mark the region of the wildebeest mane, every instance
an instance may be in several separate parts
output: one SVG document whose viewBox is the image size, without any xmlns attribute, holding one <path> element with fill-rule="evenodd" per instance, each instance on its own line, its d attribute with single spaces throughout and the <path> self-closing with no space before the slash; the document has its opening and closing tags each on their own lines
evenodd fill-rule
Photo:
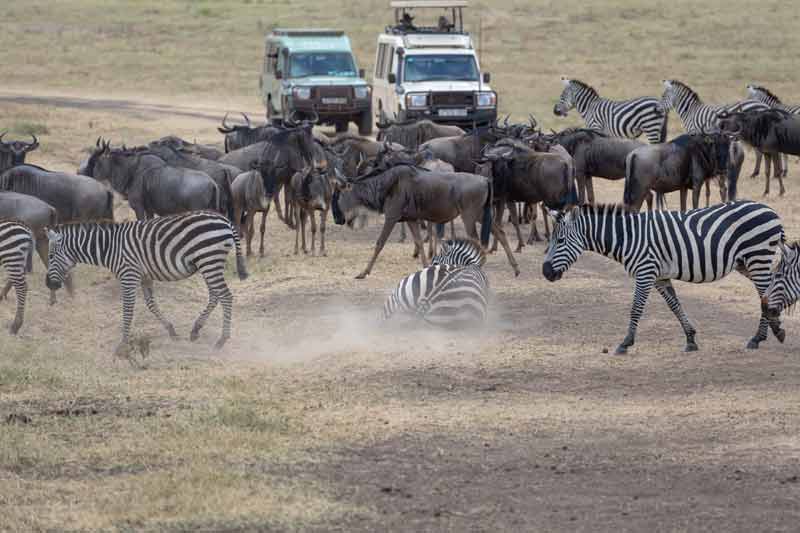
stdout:
<svg viewBox="0 0 800 533">
<path fill-rule="evenodd" d="M 402 164 L 393 167 L 372 176 L 366 176 L 353 183 L 352 192 L 362 204 L 369 209 L 374 211 L 383 212 L 384 204 L 387 197 L 391 191 L 402 177 L 410 175 L 408 169 L 413 173 L 419 172 L 416 168 L 410 165 Z"/>
</svg>

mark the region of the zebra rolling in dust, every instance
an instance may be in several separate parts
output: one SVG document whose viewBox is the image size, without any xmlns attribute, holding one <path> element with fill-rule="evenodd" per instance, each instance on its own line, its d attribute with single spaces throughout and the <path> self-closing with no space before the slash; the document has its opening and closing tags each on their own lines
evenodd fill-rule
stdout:
<svg viewBox="0 0 800 533">
<path fill-rule="evenodd" d="M 770 284 L 772 260 L 784 238 L 781 220 L 773 210 L 765 205 L 748 201 L 740 201 L 682 213 L 659 211 L 644 213 L 631 213 L 617 205 L 583 206 L 568 212 L 553 212 L 555 227 L 543 264 L 543 275 L 551 282 L 559 280 L 584 250 L 590 250 L 612 258 L 623 265 L 628 274 L 635 279 L 635 293 L 627 335 L 617 349 L 616 354 L 624 354 L 634 343 L 637 328 L 650 292 L 655 286 L 681 324 L 686 337 L 686 351 L 698 350 L 695 340 L 696 332 L 682 308 L 670 280 L 674 279 L 696 283 L 712 282 L 723 278 L 735 269 L 753 281 L 759 297 L 763 297 Z M 747 346 L 755 350 L 766 339 L 768 324 L 781 343 L 785 337 L 778 318 L 768 318 L 763 307 L 757 332 Z"/>
<path fill-rule="evenodd" d="M 10 332 L 15 335 L 23 324 L 24 313 L 27 291 L 25 276 L 26 266 L 29 256 L 33 250 L 33 235 L 31 229 L 24 224 L 14 221 L 0 221 L 0 263 L 7 272 L 10 283 L 14 286 L 17 303 L 15 318 L 10 327 Z"/>
<path fill-rule="evenodd" d="M 458 239 L 445 241 L 439 254 L 433 258 L 432 265 L 404 278 L 387 300 L 384 306 L 383 319 L 387 320 L 398 311 L 409 314 L 414 314 L 429 323 L 440 327 L 461 328 L 483 323 L 487 317 L 489 282 L 481 267 L 485 262 L 485 252 L 478 242 L 466 239 Z"/>
<path fill-rule="evenodd" d="M 199 271 L 203 277 L 209 290 L 209 303 L 195 322 L 189 340 L 196 340 L 209 315 L 219 302 L 223 308 L 222 335 L 214 346 L 220 349 L 229 337 L 233 297 L 223 277 L 227 255 L 231 248 L 235 248 L 237 272 L 241 281 L 247 277 L 246 266 L 242 256 L 239 237 L 229 220 L 222 215 L 210 212 L 193 212 L 148 220 L 119 223 L 90 223 L 62 225 L 48 231 L 49 243 L 49 264 L 46 280 L 47 287 L 54 291 L 60 288 L 68 272 L 78 263 L 103 266 L 111 270 L 120 281 L 122 297 L 122 339 L 115 351 L 115 355 L 125 357 L 129 352 L 129 340 L 137 289 L 141 285 L 147 307 L 163 325 L 172 339 L 177 337 L 174 327 L 160 312 L 153 294 L 153 281 L 176 281 L 188 278 Z"/>
</svg>

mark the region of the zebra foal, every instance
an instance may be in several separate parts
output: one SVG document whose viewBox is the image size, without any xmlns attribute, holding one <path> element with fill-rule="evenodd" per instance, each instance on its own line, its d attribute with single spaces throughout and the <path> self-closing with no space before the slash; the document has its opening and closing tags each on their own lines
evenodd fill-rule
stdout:
<svg viewBox="0 0 800 533">
<path fill-rule="evenodd" d="M 462 328 L 486 322 L 489 292 L 489 282 L 481 267 L 486 259 L 484 250 L 478 242 L 466 239 L 446 240 L 439 254 L 433 258 L 431 266 L 405 277 L 384 304 L 383 319 L 387 320 L 398 312 L 415 315 L 429 323 L 439 327 Z"/>
<path fill-rule="evenodd" d="M 0 264 L 6 271 L 10 284 L 14 286 L 17 301 L 15 317 L 10 327 L 10 332 L 15 335 L 23 324 L 24 314 L 27 292 L 27 286 L 25 278 L 26 265 L 33 248 L 33 233 L 29 227 L 17 221 L 0 221 Z"/>
<path fill-rule="evenodd" d="M 49 246 L 49 263 L 46 279 L 47 287 L 53 290 L 60 288 L 70 270 L 78 263 L 102 266 L 112 271 L 120 281 L 122 301 L 122 338 L 114 353 L 122 357 L 128 354 L 128 343 L 137 290 L 141 286 L 147 307 L 161 323 L 173 339 L 177 337 L 174 326 L 163 316 L 154 298 L 153 281 L 176 281 L 188 278 L 199 271 L 208 286 L 209 302 L 195 322 L 189 340 L 196 340 L 210 313 L 221 302 L 223 310 L 222 334 L 214 347 L 221 348 L 230 336 L 233 297 L 223 277 L 228 251 L 235 249 L 237 271 L 241 281 L 247 277 L 245 262 L 242 256 L 239 237 L 229 220 L 220 214 L 209 212 L 192 212 L 143 221 L 116 223 L 85 223 L 62 225 L 48 230 Z"/>
<path fill-rule="evenodd" d="M 683 310 L 671 283 L 672 279 L 698 283 L 718 281 L 735 269 L 753 282 L 759 297 L 763 297 L 770 284 L 772 259 L 784 238 L 782 225 L 778 215 L 766 205 L 748 201 L 739 201 L 690 211 L 686 213 L 659 211 L 643 213 L 629 213 L 621 206 L 583 206 L 568 212 L 553 212 L 555 227 L 543 264 L 543 275 L 550 281 L 558 281 L 584 250 L 590 250 L 612 258 L 623 265 L 628 274 L 635 279 L 635 292 L 627 336 L 617 349 L 617 354 L 624 354 L 634 343 L 636 331 L 647 299 L 653 287 L 661 294 L 680 323 L 686 336 L 686 351 L 698 350 L 695 340 L 696 331 Z M 767 337 L 767 325 L 779 340 L 783 342 L 786 333 L 780 328 L 779 317 L 767 317 L 763 307 L 757 332 L 747 346 L 755 350 Z"/>
</svg>

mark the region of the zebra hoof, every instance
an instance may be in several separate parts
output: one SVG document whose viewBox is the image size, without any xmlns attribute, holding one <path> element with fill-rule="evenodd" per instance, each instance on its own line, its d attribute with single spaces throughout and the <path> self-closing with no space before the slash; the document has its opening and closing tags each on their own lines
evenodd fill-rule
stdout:
<svg viewBox="0 0 800 533">
<path fill-rule="evenodd" d="M 215 350 L 220 350 L 225 344 L 228 338 L 227 337 L 223 337 L 218 340 L 214 345 Z"/>
<path fill-rule="evenodd" d="M 620 345 L 615 351 L 615 355 L 623 355 L 627 354 L 628 349 L 626 346 L 622 345 Z"/>
<path fill-rule="evenodd" d="M 12 323 L 9 329 L 12 335 L 16 335 L 21 327 L 21 325 L 23 324 L 14 322 L 15 323 Z"/>
<path fill-rule="evenodd" d="M 191 342 L 195 342 L 199 337 L 199 329 L 193 329 L 190 334 L 190 336 L 189 338 Z"/>
<path fill-rule="evenodd" d="M 747 349 L 749 349 L 754 350 L 759 348 L 760 341 L 755 338 L 754 338 L 749 341 L 747 345 Z"/>
<path fill-rule="evenodd" d="M 174 327 L 175 326 L 169 325 L 167 328 L 168 333 L 169 337 L 173 340 L 177 340 L 179 337 Z"/>
<path fill-rule="evenodd" d="M 783 344 L 785 340 L 786 336 L 786 333 L 784 329 L 779 329 L 776 333 L 775 331 L 775 336 L 781 344 Z"/>
<path fill-rule="evenodd" d="M 694 352 L 699 350 L 698 345 L 694 342 L 690 342 L 688 343 L 687 343 L 684 351 L 688 353 L 689 352 Z"/>
</svg>

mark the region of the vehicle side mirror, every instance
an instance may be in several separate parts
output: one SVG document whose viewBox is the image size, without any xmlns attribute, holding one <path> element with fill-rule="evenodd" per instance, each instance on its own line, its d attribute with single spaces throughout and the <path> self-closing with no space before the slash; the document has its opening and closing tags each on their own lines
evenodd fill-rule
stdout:
<svg viewBox="0 0 800 533">
<path fill-rule="evenodd" d="M 358 70 L 358 77 L 362 79 L 364 79 L 366 74 L 365 69 L 362 68 Z"/>
<path fill-rule="evenodd" d="M 392 84 L 396 83 L 397 81 L 396 75 L 393 73 L 389 73 L 387 77 L 387 81 Z"/>
<path fill-rule="evenodd" d="M 491 74 L 487 72 L 484 72 L 483 75 L 483 83 L 490 83 L 491 79 Z"/>
<path fill-rule="evenodd" d="M 278 70 L 276 71 L 275 72 L 275 79 L 281 80 L 283 77 L 282 71 Z"/>
</svg>

